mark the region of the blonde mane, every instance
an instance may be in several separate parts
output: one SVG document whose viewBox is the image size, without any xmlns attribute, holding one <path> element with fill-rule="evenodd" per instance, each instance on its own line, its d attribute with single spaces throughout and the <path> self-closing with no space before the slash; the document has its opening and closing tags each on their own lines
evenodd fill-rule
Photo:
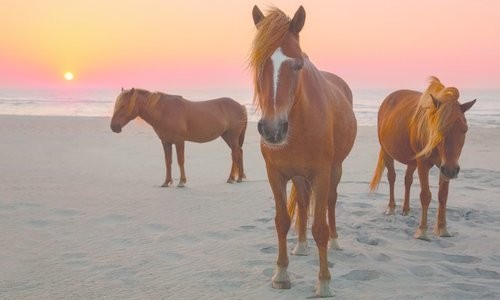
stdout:
<svg viewBox="0 0 500 300">
<path fill-rule="evenodd" d="M 452 87 L 445 87 L 437 77 L 431 76 L 430 83 L 427 89 L 421 96 L 415 113 L 412 120 L 412 124 L 416 127 L 417 138 L 422 142 L 422 150 L 415 157 L 429 156 L 434 148 L 442 141 L 444 136 L 457 119 L 452 117 L 456 111 L 453 103 L 458 103 L 459 93 L 458 88 Z M 432 96 L 440 102 L 438 108 L 433 102 Z"/>
<path fill-rule="evenodd" d="M 129 90 L 125 90 L 121 92 L 115 104 L 114 112 L 121 107 L 125 103 L 127 103 L 126 114 L 130 115 L 136 106 L 137 102 L 137 99 L 139 95 L 146 97 L 146 102 L 148 107 L 154 107 L 158 102 L 160 98 L 162 98 L 163 94 L 159 92 L 150 92 L 144 89 L 138 89 L 134 88 Z"/>
<path fill-rule="evenodd" d="M 276 49 L 280 46 L 289 30 L 291 19 L 284 13 L 276 7 L 271 7 L 266 17 L 257 24 L 257 32 L 254 38 L 249 59 L 249 66 L 252 71 L 254 79 L 254 102 L 258 107 L 257 94 L 257 85 L 261 76 L 264 63 L 268 60 Z"/>
</svg>

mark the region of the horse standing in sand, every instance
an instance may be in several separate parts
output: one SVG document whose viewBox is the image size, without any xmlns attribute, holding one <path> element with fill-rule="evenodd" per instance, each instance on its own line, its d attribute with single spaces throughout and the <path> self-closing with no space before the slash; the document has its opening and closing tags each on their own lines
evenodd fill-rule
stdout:
<svg viewBox="0 0 500 300">
<path fill-rule="evenodd" d="M 152 93 L 146 90 L 134 88 L 130 90 L 123 90 L 117 98 L 114 112 L 110 126 L 113 132 L 119 133 L 126 124 L 133 119 L 140 117 L 153 127 L 161 141 L 164 149 L 166 168 L 166 178 L 163 187 L 168 187 L 173 183 L 171 174 L 172 154 L 172 144 L 176 144 L 177 160 L 180 170 L 180 180 L 177 187 L 183 187 L 187 181 L 184 168 L 184 145 L 186 141 L 202 143 L 211 141 L 221 136 L 231 149 L 232 165 L 227 183 L 232 183 L 236 180 L 240 183 L 245 177 L 243 166 L 243 152 L 242 148 L 247 124 L 246 108 L 230 98 L 220 98 L 212 100 L 196 102 L 189 101 L 180 96 L 170 95 L 158 92 Z"/>
<path fill-rule="evenodd" d="M 402 210 L 402 215 L 408 215 L 410 208 L 409 204 L 410 190 L 415 169 L 417 169 L 421 187 L 420 199 L 422 208 L 420 225 L 413 237 L 420 239 L 428 240 L 427 231 L 427 214 L 431 196 L 429 185 L 429 170 L 435 165 L 440 168 L 440 172 L 438 198 L 439 204 L 437 215 L 437 223 L 434 230 L 435 234 L 442 237 L 450 237 L 446 227 L 446 206 L 450 180 L 457 177 L 460 169 L 458 163 L 468 127 L 464 113 L 472 107 L 476 100 L 462 104 L 458 103 L 459 91 L 454 87 L 446 87 L 435 77 L 431 77 L 429 86 L 425 92 L 406 90 L 395 91 L 386 97 L 380 107 L 378 115 L 378 135 L 381 148 L 375 173 L 369 187 L 372 191 L 376 189 L 383 173 L 385 166 L 388 170 L 388 178 L 390 190 L 387 214 L 394 214 L 395 207 L 394 192 L 395 173 L 394 159 L 406 165 L 404 202 Z"/>
<path fill-rule="evenodd" d="M 335 220 L 335 209 L 337 198 L 337 188 L 342 172 L 342 163 L 352 148 L 355 139 L 357 127 L 352 107 L 352 94 L 350 88 L 340 77 L 317 69 L 301 49 L 299 42 L 299 34 L 305 22 L 305 11 L 302 6 L 297 11 L 292 20 L 277 8 L 271 9 L 265 17 L 258 7 L 254 6 L 253 17 L 257 30 L 250 56 L 250 66 L 253 72 L 254 82 L 254 101 L 262 112 L 262 117 L 258 123 L 258 130 L 261 136 L 261 151 L 265 160 L 269 182 L 275 199 L 276 211 L 275 223 L 278 237 L 279 250 L 276 269 L 272 279 L 272 287 L 286 290 L 291 286 L 287 269 L 289 262 L 287 254 L 287 235 L 291 222 L 291 216 L 287 210 L 287 181 L 292 180 L 292 190 L 290 194 L 289 205 L 291 212 L 297 207 L 298 242 L 292 253 L 296 255 L 307 255 L 307 240 L 306 236 L 307 212 L 311 192 L 314 196 L 314 217 L 312 231 L 319 253 L 319 277 L 316 294 L 321 297 L 333 295 L 329 287 L 330 275 L 327 256 L 329 238 L 331 247 L 338 248 Z"/>
</svg>

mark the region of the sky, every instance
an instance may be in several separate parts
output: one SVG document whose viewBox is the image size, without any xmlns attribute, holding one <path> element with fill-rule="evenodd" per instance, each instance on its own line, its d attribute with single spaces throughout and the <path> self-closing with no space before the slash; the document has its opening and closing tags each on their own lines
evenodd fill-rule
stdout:
<svg viewBox="0 0 500 300">
<path fill-rule="evenodd" d="M 3 0 L 0 12 L 0 88 L 78 87 L 101 88 L 138 87 L 165 91 L 184 88 L 205 89 L 242 89 L 251 87 L 251 76 L 246 64 L 255 30 L 251 12 L 255 3 L 264 11 L 271 5 L 276 6 L 292 17 L 300 4 L 306 9 L 305 25 L 300 35 L 302 49 L 317 67 L 338 74 L 353 88 L 425 88 L 429 76 L 436 75 L 443 83 L 463 88 L 500 88 L 500 0 L 372 0 L 302 0 L 251 1 L 193 0 L 168 1 L 164 0 L 43 0 Z M 64 72 L 72 72 L 75 78 L 70 81 L 64 79 Z"/>
</svg>

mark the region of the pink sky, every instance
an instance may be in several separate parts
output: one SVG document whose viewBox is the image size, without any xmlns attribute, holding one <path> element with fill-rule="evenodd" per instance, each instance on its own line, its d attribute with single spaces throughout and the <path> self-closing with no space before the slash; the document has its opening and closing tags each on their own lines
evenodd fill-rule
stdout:
<svg viewBox="0 0 500 300">
<path fill-rule="evenodd" d="M 0 18 L 2 33 L 0 40 L 0 87 L 129 87 L 133 86 L 161 90 L 185 88 L 250 88 L 251 81 L 246 61 L 254 33 L 251 11 L 254 3 L 264 10 L 271 2 L 291 16 L 302 3 L 307 15 L 301 39 L 302 48 L 319 68 L 338 74 L 354 88 L 423 88 L 429 75 L 437 75 L 445 84 L 465 88 L 500 88 L 500 1 L 494 0 L 471 1 L 467 0 L 375 1 L 354 0 L 332 1 L 258 1 L 188 0 L 176 1 L 154 0 L 96 0 L 74 1 L 61 0 L 27 1 L 8 0 L 1 3 Z M 67 70 L 73 72 L 76 78 L 71 82 L 65 82 L 63 75 Z"/>
</svg>

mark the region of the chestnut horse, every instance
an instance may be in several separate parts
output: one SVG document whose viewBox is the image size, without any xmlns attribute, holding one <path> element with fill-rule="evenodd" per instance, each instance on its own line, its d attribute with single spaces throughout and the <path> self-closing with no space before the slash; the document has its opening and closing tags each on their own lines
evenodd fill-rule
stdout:
<svg viewBox="0 0 500 300">
<path fill-rule="evenodd" d="M 331 247 L 338 248 L 335 220 L 335 209 L 337 198 L 337 188 L 342 172 L 342 163 L 349 153 L 354 143 L 357 127 L 352 107 L 352 93 L 347 84 L 338 76 L 317 69 L 301 49 L 299 42 L 299 34 L 305 22 L 305 10 L 301 5 L 292 20 L 277 8 L 270 9 L 266 17 L 258 7 L 253 7 L 253 18 L 257 29 L 250 55 L 250 67 L 253 71 L 254 85 L 254 101 L 261 111 L 262 116 L 258 123 L 258 130 L 261 136 L 261 151 L 265 160 L 268 179 L 274 196 L 276 209 L 275 223 L 278 237 L 279 250 L 276 269 L 272 279 L 272 287 L 282 289 L 290 289 L 290 281 L 287 269 L 289 262 L 287 254 L 287 235 L 291 222 L 291 216 L 287 210 L 287 182 L 292 180 L 292 190 L 290 194 L 289 204 L 292 212 L 297 205 L 298 242 L 292 254 L 307 255 L 307 240 L 306 236 L 307 210 L 312 192 L 314 196 L 312 234 L 315 240 L 319 254 L 319 278 L 316 292 L 318 296 L 329 296 L 333 294 L 329 287 L 331 277 L 328 267 L 327 251 L 329 239 Z"/>
<path fill-rule="evenodd" d="M 389 170 L 387 175 L 390 190 L 387 214 L 394 214 L 395 207 L 394 192 L 395 173 L 394 159 L 406 165 L 404 202 L 402 210 L 402 215 L 408 215 L 410 208 L 409 204 L 410 188 L 413 181 L 413 172 L 417 169 L 421 187 L 420 197 L 422 210 L 420 224 L 414 236 L 419 239 L 428 240 L 427 231 L 427 214 L 431 196 L 429 185 L 429 169 L 436 165 L 440 168 L 437 221 L 434 232 L 437 236 L 446 237 L 450 236 L 446 228 L 446 208 L 449 186 L 449 180 L 457 177 L 460 168 L 458 163 L 468 127 L 464 113 L 472 107 L 476 100 L 462 104 L 458 103 L 459 91 L 454 87 L 446 87 L 435 77 L 430 77 L 430 84 L 425 92 L 406 90 L 396 91 L 387 96 L 381 105 L 378 114 L 378 135 L 381 146 L 377 166 L 370 187 L 372 191 L 376 189 L 385 167 Z"/>
<path fill-rule="evenodd" d="M 245 177 L 243 166 L 243 152 L 242 147 L 247 124 L 246 108 L 230 98 L 220 98 L 206 101 L 194 102 L 187 100 L 182 97 L 156 92 L 152 93 L 146 90 L 134 88 L 130 90 L 122 90 L 116 100 L 114 113 L 110 125 L 113 132 L 119 133 L 126 124 L 133 119 L 140 117 L 153 127 L 161 141 L 164 149 L 166 169 L 166 179 L 162 186 L 167 187 L 173 183 L 171 174 L 172 154 L 172 144 L 176 144 L 177 160 L 180 170 L 180 180 L 177 187 L 183 187 L 187 181 L 184 168 L 184 145 L 186 140 L 199 143 L 209 142 L 220 136 L 227 143 L 231 150 L 232 160 L 232 166 L 227 182 L 232 183 L 236 180 L 240 183 Z"/>
</svg>

